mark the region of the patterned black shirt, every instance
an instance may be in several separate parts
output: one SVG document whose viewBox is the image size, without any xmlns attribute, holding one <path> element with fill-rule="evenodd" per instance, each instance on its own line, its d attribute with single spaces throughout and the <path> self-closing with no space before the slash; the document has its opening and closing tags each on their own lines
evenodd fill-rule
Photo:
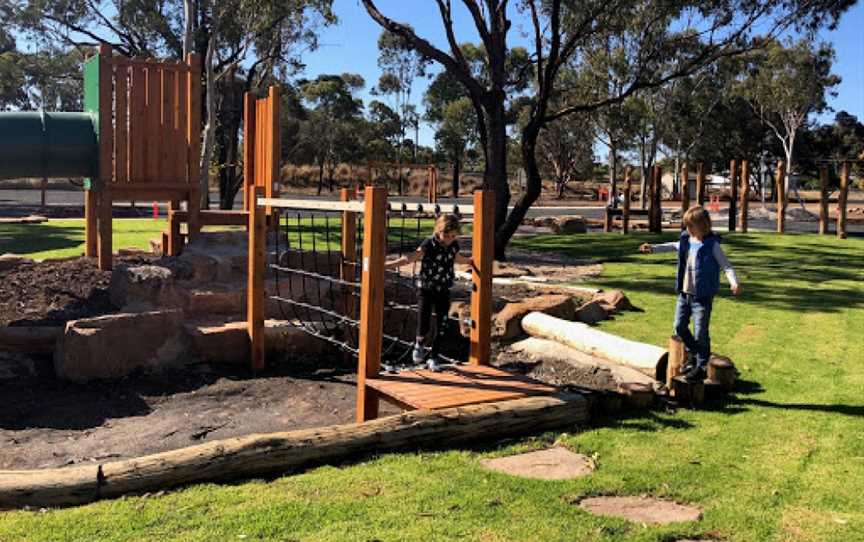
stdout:
<svg viewBox="0 0 864 542">
<path fill-rule="evenodd" d="M 438 292 L 450 290 L 455 279 L 454 270 L 455 257 L 459 250 L 458 242 L 454 240 L 448 247 L 443 244 L 433 235 L 422 242 L 419 248 L 424 251 L 419 275 L 416 280 L 419 288 Z"/>
</svg>

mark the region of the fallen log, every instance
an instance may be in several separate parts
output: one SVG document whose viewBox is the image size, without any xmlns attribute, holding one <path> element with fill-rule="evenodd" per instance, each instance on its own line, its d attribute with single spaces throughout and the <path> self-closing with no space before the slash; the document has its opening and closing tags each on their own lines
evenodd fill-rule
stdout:
<svg viewBox="0 0 864 542">
<path fill-rule="evenodd" d="M 588 420 L 587 400 L 580 394 L 560 394 L 555 396 L 534 397 L 496 403 L 474 405 L 433 411 L 412 411 L 359 424 L 350 424 L 233 438 L 128 460 L 99 465 L 30 471 L 0 471 L 0 507 L 80 505 L 100 499 L 145 492 L 188 484 L 279 474 L 358 456 L 407 449 L 448 447 L 572 427 Z"/>
<path fill-rule="evenodd" d="M 629 340 L 591 327 L 582 323 L 569 321 L 534 312 L 524 317 L 522 321 L 523 330 L 532 336 L 548 339 L 567 345 L 594 356 L 600 357 L 616 363 L 630 367 L 657 380 L 665 381 L 668 354 L 666 350 L 657 346 Z"/>
</svg>

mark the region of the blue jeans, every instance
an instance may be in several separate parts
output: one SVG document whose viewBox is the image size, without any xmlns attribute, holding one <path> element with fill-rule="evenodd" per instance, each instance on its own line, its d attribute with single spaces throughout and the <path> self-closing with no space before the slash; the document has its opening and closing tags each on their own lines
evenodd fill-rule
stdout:
<svg viewBox="0 0 864 542">
<path fill-rule="evenodd" d="M 688 352 L 695 354 L 697 366 L 706 368 L 710 357 L 710 342 L 709 325 L 713 302 L 713 297 L 703 298 L 697 298 L 691 294 L 679 293 L 675 310 L 674 331 L 677 336 L 681 338 Z M 691 315 L 694 323 L 694 331 L 692 334 L 689 328 Z"/>
</svg>

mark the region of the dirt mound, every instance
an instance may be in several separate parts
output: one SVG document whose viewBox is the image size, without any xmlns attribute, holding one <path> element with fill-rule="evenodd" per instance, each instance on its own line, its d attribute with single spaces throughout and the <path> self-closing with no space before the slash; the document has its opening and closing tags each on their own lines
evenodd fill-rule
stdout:
<svg viewBox="0 0 864 542">
<path fill-rule="evenodd" d="M 82 257 L 68 260 L 50 260 L 42 262 L 24 262 L 0 274 L 0 325 L 58 326 L 70 320 L 105 314 L 114 311 L 107 290 L 112 273 L 99 270 L 94 261 Z M 116 258 L 117 262 L 141 263 L 147 259 L 137 257 Z"/>
<path fill-rule="evenodd" d="M 603 516 L 623 518 L 633 522 L 651 524 L 667 524 L 681 522 L 698 521 L 701 517 L 701 511 L 695 507 L 648 497 L 619 496 L 607 496 L 582 499 L 579 504 L 580 508 L 594 514 Z"/>
</svg>

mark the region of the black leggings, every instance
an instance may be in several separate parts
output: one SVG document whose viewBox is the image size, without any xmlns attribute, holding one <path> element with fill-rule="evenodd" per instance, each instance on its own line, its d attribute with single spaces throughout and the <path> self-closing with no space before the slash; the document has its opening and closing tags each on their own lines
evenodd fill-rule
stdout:
<svg viewBox="0 0 864 542">
<path fill-rule="evenodd" d="M 418 292 L 418 317 L 416 337 L 425 337 L 430 328 L 431 314 L 434 306 L 436 318 L 435 334 L 433 338 L 430 355 L 433 356 L 438 354 L 441 340 L 445 331 L 445 323 L 449 312 L 450 304 L 450 294 L 449 290 L 441 291 L 435 291 L 421 288 Z"/>
</svg>

